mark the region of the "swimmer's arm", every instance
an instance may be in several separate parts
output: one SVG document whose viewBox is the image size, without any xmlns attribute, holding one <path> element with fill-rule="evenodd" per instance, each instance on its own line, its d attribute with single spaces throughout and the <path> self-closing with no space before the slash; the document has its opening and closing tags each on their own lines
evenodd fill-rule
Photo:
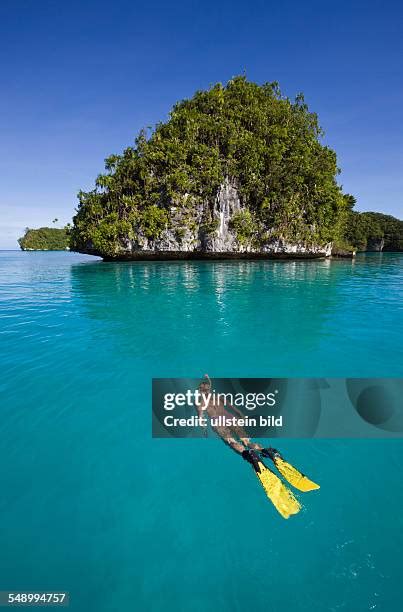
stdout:
<svg viewBox="0 0 403 612">
<path fill-rule="evenodd" d="M 210 386 L 211 391 L 212 389 L 212 382 L 208 374 L 205 374 L 204 377 L 205 380 L 206 378 L 206 383 L 207 381 Z"/>
</svg>

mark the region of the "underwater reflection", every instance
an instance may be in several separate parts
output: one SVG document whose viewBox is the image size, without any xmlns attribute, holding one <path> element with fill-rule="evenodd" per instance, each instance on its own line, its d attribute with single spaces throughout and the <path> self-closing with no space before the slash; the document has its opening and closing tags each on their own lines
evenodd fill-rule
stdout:
<svg viewBox="0 0 403 612">
<path fill-rule="evenodd" d="M 169 350 L 175 350 L 176 355 L 189 355 L 189 346 L 203 361 L 203 352 L 221 353 L 224 359 L 237 353 L 240 363 L 247 354 L 250 358 L 259 349 L 259 354 L 289 351 L 291 338 L 300 355 L 308 354 L 321 340 L 321 328 L 337 309 L 340 301 L 337 266 L 328 261 L 321 261 L 269 262 L 244 261 L 234 262 L 175 262 L 95 263 L 91 265 L 74 265 L 71 269 L 72 290 L 82 306 L 86 316 L 102 321 L 109 326 L 110 333 L 121 336 L 121 350 L 148 352 L 151 345 L 154 352 L 162 351 L 169 361 Z"/>
</svg>

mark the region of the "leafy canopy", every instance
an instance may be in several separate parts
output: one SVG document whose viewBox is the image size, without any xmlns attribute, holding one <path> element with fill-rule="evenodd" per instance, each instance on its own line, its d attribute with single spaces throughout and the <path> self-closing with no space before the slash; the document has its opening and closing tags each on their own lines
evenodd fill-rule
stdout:
<svg viewBox="0 0 403 612">
<path fill-rule="evenodd" d="M 346 231 L 346 238 L 349 243 L 353 245 L 359 250 L 365 251 L 375 241 L 384 240 L 384 251 L 403 251 L 403 221 L 392 216 L 374 212 L 363 212 L 361 213 L 353 211 L 350 214 Z"/>
<path fill-rule="evenodd" d="M 18 239 L 18 242 L 22 250 L 66 250 L 69 246 L 68 228 L 55 228 L 43 227 L 38 229 L 32 229 L 26 228 L 24 236 Z"/>
<path fill-rule="evenodd" d="M 72 234 L 72 246 L 78 250 L 90 249 L 104 255 L 117 255 L 126 239 L 136 240 L 140 232 L 150 238 L 157 238 L 165 228 L 172 224 L 170 209 L 173 205 L 187 211 L 191 221 L 193 208 L 198 203 L 211 207 L 220 185 L 227 179 L 237 186 L 242 202 L 249 211 L 243 218 L 234 219 L 233 227 L 239 228 L 239 240 L 265 241 L 269 237 L 282 237 L 287 239 L 323 243 L 342 237 L 351 202 L 342 192 L 336 181 L 338 170 L 335 152 L 320 143 L 322 132 L 316 114 L 309 111 L 301 94 L 292 101 L 282 95 L 277 83 L 256 84 L 239 75 L 225 85 L 217 84 L 206 91 L 198 91 L 191 99 L 181 101 L 174 106 L 167 122 L 158 124 L 150 135 L 143 129 L 135 142 L 135 146 L 126 148 L 121 155 L 111 155 L 105 161 L 106 172 L 98 177 L 93 191 L 79 193 L 79 203 Z"/>
</svg>

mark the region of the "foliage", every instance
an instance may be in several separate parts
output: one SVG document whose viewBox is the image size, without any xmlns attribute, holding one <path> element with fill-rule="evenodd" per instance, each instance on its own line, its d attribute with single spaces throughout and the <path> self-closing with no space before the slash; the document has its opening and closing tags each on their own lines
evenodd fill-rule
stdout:
<svg viewBox="0 0 403 612">
<path fill-rule="evenodd" d="M 392 216 L 374 212 L 365 212 L 361 213 L 352 211 L 350 212 L 345 236 L 347 241 L 352 244 L 359 250 L 364 251 L 369 248 L 374 241 L 384 240 L 384 251 L 403 251 L 403 221 L 399 220 Z"/>
<path fill-rule="evenodd" d="M 267 83 L 261 86 L 236 76 L 225 85 L 217 84 L 206 91 L 198 91 L 191 99 L 181 101 L 174 106 L 167 122 L 158 124 L 148 137 L 145 130 L 141 131 L 133 147 L 126 148 L 121 155 L 112 155 L 105 160 L 106 173 L 97 178 L 94 190 L 79 193 L 79 203 L 72 233 L 72 247 L 78 250 L 96 251 L 105 256 L 118 253 L 127 237 L 156 239 L 165 227 L 174 225 L 170 207 L 180 208 L 192 219 L 192 210 L 198 203 L 208 208 L 225 178 L 237 185 L 242 203 L 262 230 L 261 238 L 273 235 L 287 239 L 323 243 L 342 237 L 351 205 L 350 196 L 344 196 L 336 181 L 338 170 L 335 152 L 320 143 L 322 133 L 316 114 L 310 112 L 301 94 L 294 101 L 282 96 L 277 83 Z M 238 228 L 242 241 L 253 235 L 249 223 L 244 218 L 243 229 Z M 233 222 L 239 225 L 240 219 Z"/>
<path fill-rule="evenodd" d="M 235 232 L 238 241 L 242 244 L 246 244 L 250 243 L 253 238 L 256 234 L 258 230 L 258 227 L 254 219 L 250 210 L 246 209 L 247 210 L 240 211 L 234 214 L 231 220 L 231 227 Z"/>
<path fill-rule="evenodd" d="M 210 218 L 204 220 L 201 226 L 201 229 L 204 234 L 209 235 L 214 234 L 214 232 L 218 229 L 219 225 L 219 220 L 216 218 Z"/>
<path fill-rule="evenodd" d="M 145 208 L 141 217 L 141 228 L 145 236 L 149 238 L 155 238 L 159 237 L 164 228 L 167 226 L 168 220 L 168 216 L 166 210 L 155 205 Z"/>
<path fill-rule="evenodd" d="M 21 250 L 66 250 L 69 246 L 69 241 L 68 230 L 65 228 L 60 229 L 56 228 L 43 227 L 38 229 L 32 229 L 26 228 L 24 236 L 18 240 Z"/>
</svg>

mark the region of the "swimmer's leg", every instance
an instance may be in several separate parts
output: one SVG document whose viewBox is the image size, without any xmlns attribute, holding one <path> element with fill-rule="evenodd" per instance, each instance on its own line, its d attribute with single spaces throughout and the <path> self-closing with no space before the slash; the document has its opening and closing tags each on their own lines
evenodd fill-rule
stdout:
<svg viewBox="0 0 403 612">
<path fill-rule="evenodd" d="M 241 442 L 247 447 L 253 450 L 259 451 L 263 450 L 263 448 L 260 444 L 252 442 L 250 439 L 250 438 L 245 437 L 247 438 L 242 437 L 244 438 L 240 438 Z"/>
<path fill-rule="evenodd" d="M 236 426 L 232 428 L 235 434 L 240 440 L 245 447 L 254 450 L 259 451 L 263 450 L 263 448 L 260 444 L 252 442 L 243 428 L 239 426 Z"/>
<path fill-rule="evenodd" d="M 225 443 L 236 452 L 240 454 L 247 450 L 247 446 L 243 444 L 240 440 L 238 440 L 234 437 L 233 433 L 230 428 L 222 427 L 214 427 L 214 431 L 218 434 Z"/>
<path fill-rule="evenodd" d="M 244 444 L 232 437 L 227 437 L 229 438 L 223 438 L 225 443 L 238 453 L 241 454 L 246 450 L 247 450 L 247 448 Z"/>
</svg>

